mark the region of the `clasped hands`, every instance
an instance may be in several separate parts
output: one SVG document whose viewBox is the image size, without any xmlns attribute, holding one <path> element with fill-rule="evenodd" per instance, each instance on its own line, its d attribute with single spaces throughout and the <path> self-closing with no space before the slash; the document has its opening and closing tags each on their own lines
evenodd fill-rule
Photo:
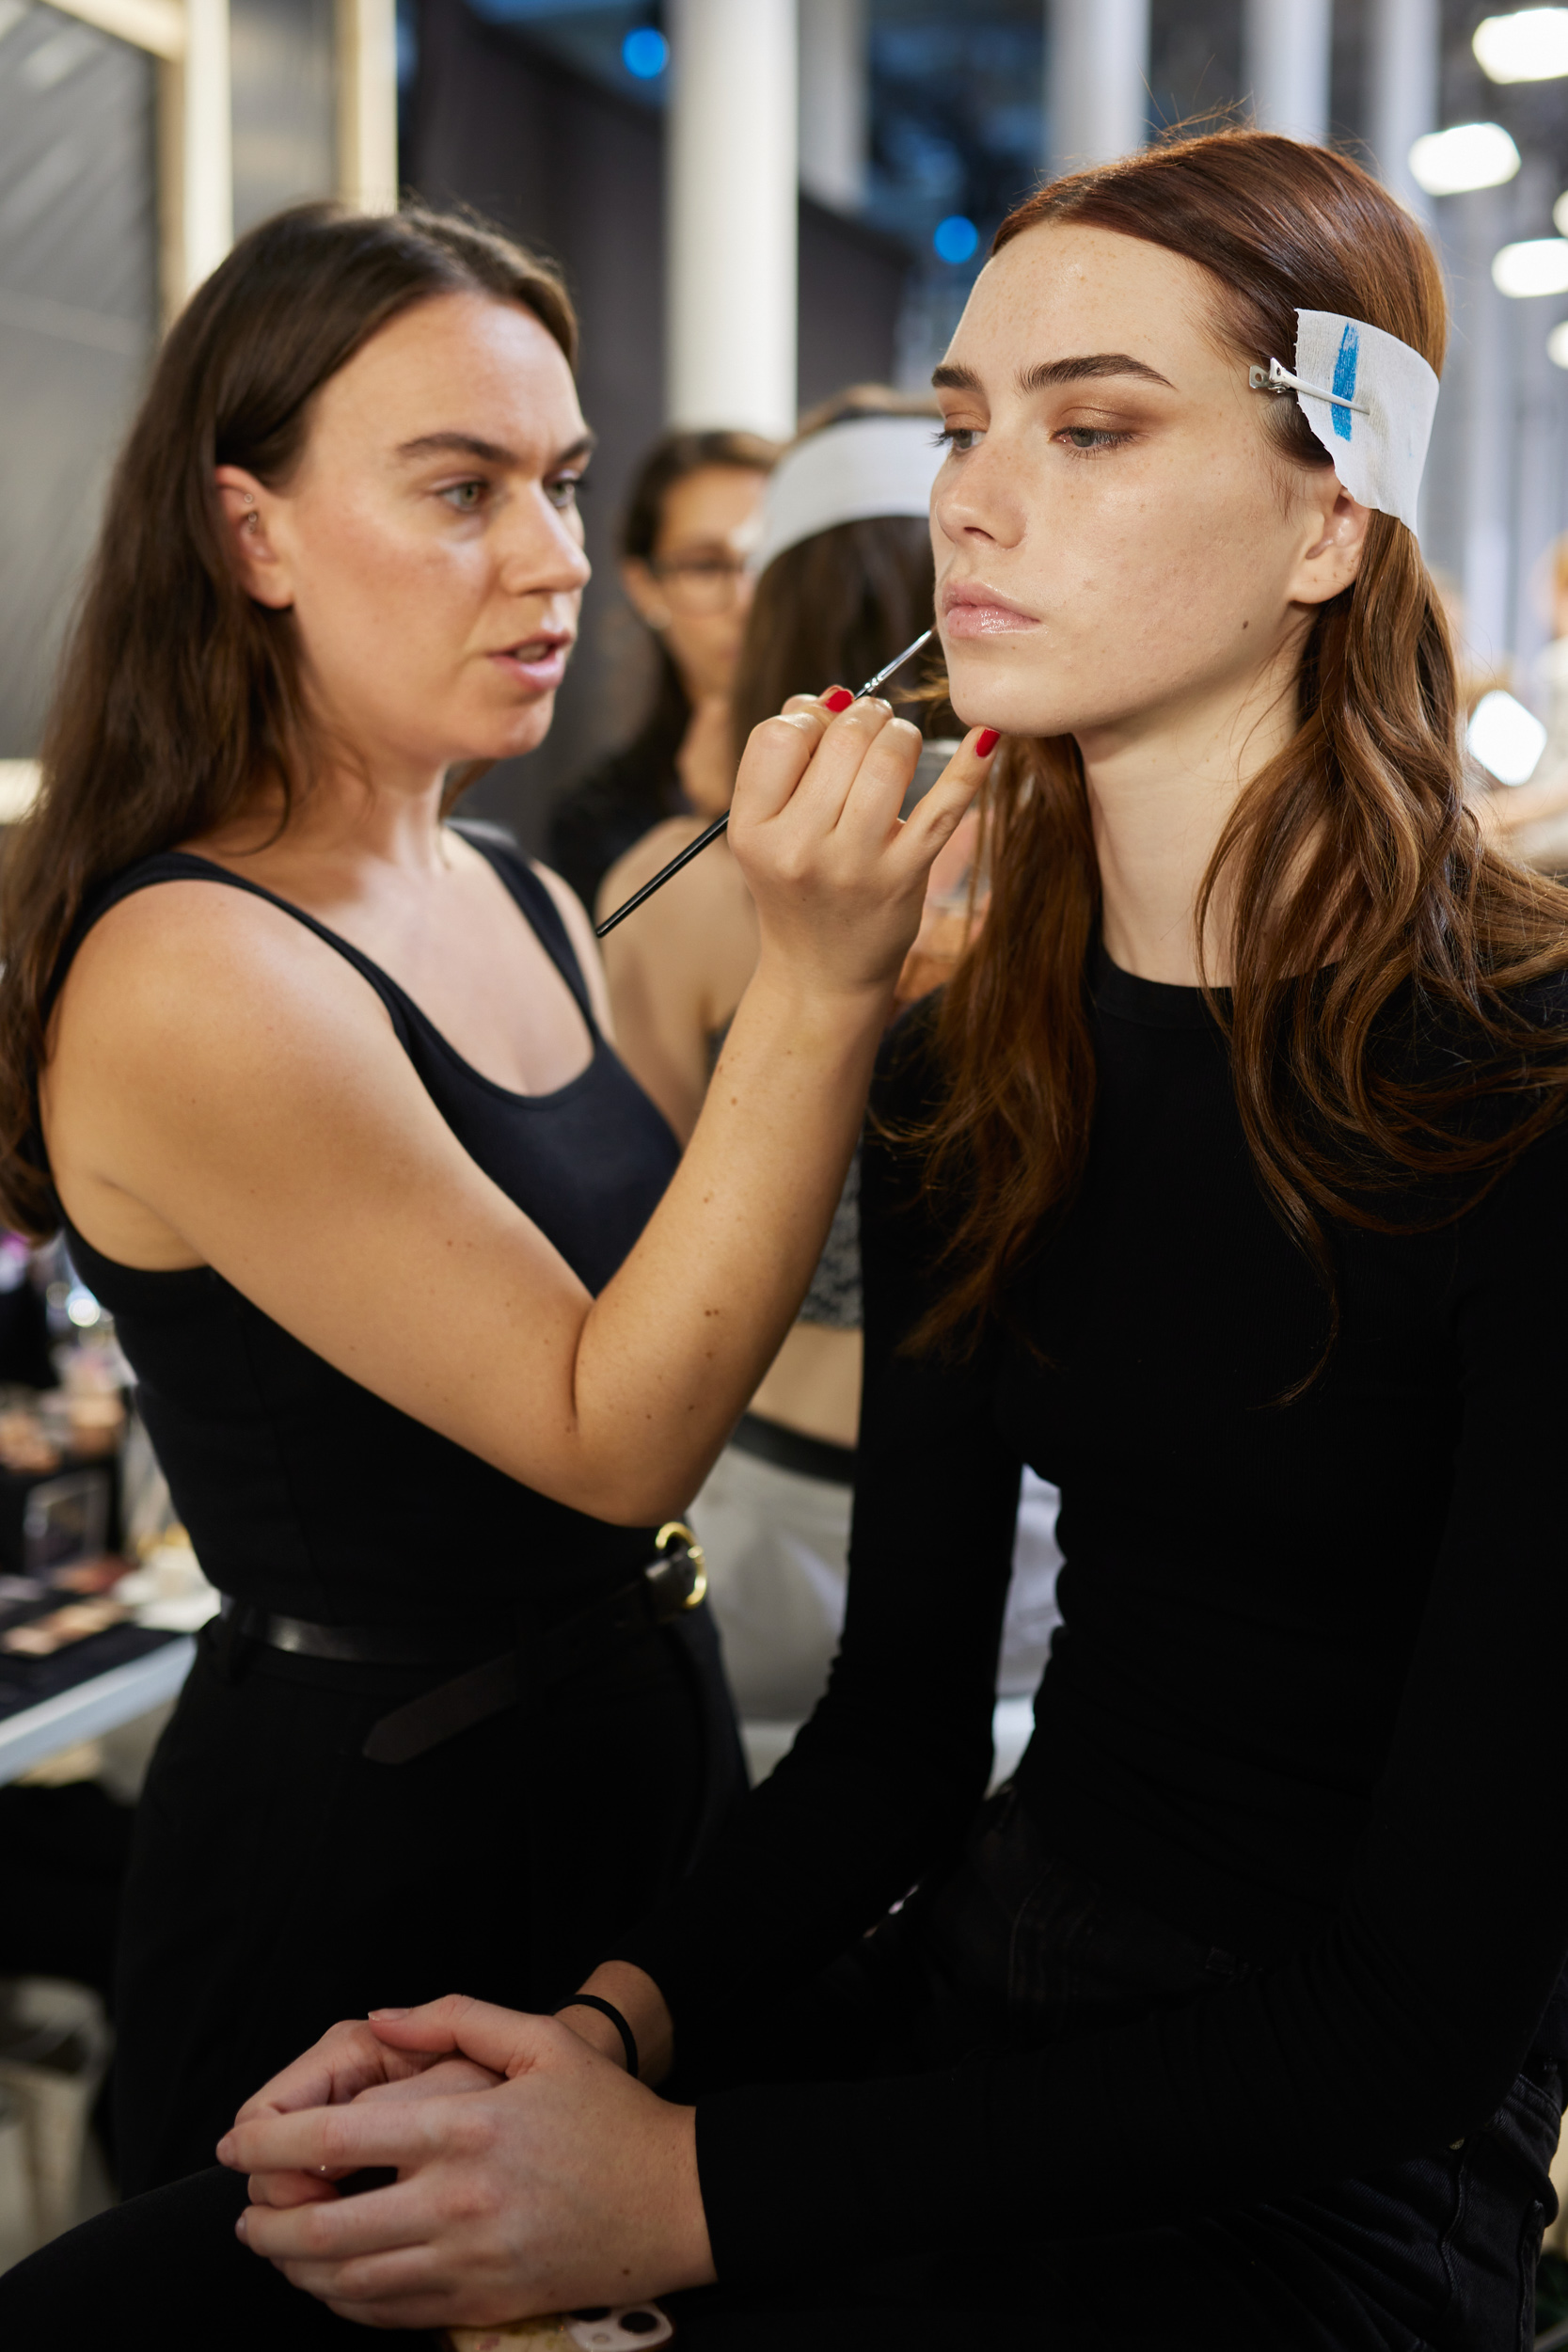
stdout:
<svg viewBox="0 0 1568 2352">
<path fill-rule="evenodd" d="M 594 2303 L 622 2302 L 710 2280 L 714 2275 L 697 2174 L 694 2109 L 663 2102 L 567 2023 L 453 1995 L 421 2008 L 339 2025 L 247 2103 L 216 2150 L 220 2163 L 249 2175 L 250 2205 L 236 2228 L 246 2245 L 341 2316 L 373 2326 L 416 2329 L 497 2322 Z M 344 2198 L 333 2184 L 367 2169 L 396 2169 L 396 2181 Z M 597 2013 L 570 2011 L 587 2028 Z"/>
</svg>

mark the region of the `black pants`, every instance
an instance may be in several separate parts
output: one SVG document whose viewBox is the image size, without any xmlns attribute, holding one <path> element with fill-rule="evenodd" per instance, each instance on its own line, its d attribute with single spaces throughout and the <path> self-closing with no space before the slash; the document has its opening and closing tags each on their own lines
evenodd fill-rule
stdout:
<svg viewBox="0 0 1568 2352">
<path fill-rule="evenodd" d="M 227 1666 L 216 1638 L 208 1639 L 153 1760 L 135 1822 L 118 1968 L 118 2112 L 121 2188 L 133 2195 L 204 2167 L 240 2103 L 338 2019 L 459 1991 L 517 2008 L 554 2007 L 638 1915 L 674 1883 L 712 1822 L 740 1800 L 744 1778 L 710 1620 L 700 1611 L 530 1704 L 517 1705 L 401 1766 L 368 1763 L 359 1753 L 370 1725 L 439 1676 L 327 1664 L 245 1645 Z"/>
<path fill-rule="evenodd" d="M 1457 2150 L 1433 2150 L 1380 2174 L 1181 2224 L 1140 2225 L 1140 2210 L 1158 2206 L 1158 2187 L 1130 2164 L 1126 2213 L 1095 2240 L 1058 2241 L 998 2242 L 978 2257 L 935 2247 L 926 2262 L 872 2266 L 854 2276 L 814 2277 L 803 2247 L 788 2277 L 742 2294 L 721 2288 L 667 2297 L 683 2352 L 981 2352 L 1027 2344 L 1043 2352 L 1528 2352 L 1541 2227 L 1557 2210 L 1546 2172 L 1557 2137 L 1562 2084 L 1554 2059 L 1533 2058 L 1491 2122 Z M 1022 1812 L 1006 1802 L 986 1809 L 961 1867 L 841 1963 L 801 2005 L 790 2069 L 872 2042 L 880 2065 L 942 2065 L 1004 2035 L 1066 2030 L 1195 1994 L 1237 1967 L 1043 1854 Z M 0 2333 L 20 2341 L 86 2342 L 115 2314 L 135 2309 L 172 2352 L 222 2341 L 228 2352 L 277 2345 L 348 2349 L 365 2335 L 293 2291 L 232 2237 L 245 2184 L 213 2170 L 87 2224 L 0 2280 Z"/>
</svg>

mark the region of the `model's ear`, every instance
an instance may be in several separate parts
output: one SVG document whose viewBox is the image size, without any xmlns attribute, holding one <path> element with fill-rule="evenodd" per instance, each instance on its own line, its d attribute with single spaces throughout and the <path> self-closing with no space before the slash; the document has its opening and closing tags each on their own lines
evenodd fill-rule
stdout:
<svg viewBox="0 0 1568 2352">
<path fill-rule="evenodd" d="M 285 610 L 293 603 L 293 593 L 285 565 L 271 536 L 270 527 L 276 518 L 277 501 L 257 478 L 239 467 L 217 467 L 214 477 L 219 499 L 227 540 L 236 574 L 249 596 L 271 609 Z"/>
<path fill-rule="evenodd" d="M 1325 469 L 1321 476 L 1322 488 L 1309 502 L 1303 525 L 1303 544 L 1290 593 L 1291 600 L 1310 605 L 1327 602 L 1355 580 L 1362 562 L 1371 510 L 1354 500 L 1341 485 L 1335 475 Z"/>
<path fill-rule="evenodd" d="M 620 572 L 623 587 L 629 600 L 646 625 L 657 633 L 669 626 L 673 616 L 654 573 L 646 562 L 638 558 L 626 558 L 621 561 Z"/>
</svg>

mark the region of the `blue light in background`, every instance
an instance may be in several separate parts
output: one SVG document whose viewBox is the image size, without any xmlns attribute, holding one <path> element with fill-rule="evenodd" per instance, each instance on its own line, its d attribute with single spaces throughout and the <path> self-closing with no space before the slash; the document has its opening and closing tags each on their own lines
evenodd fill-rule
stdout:
<svg viewBox="0 0 1568 2352">
<path fill-rule="evenodd" d="M 975 252 L 979 240 L 976 227 L 966 215 L 953 215 L 944 218 L 938 224 L 932 238 L 933 246 L 939 258 L 949 264 L 959 264 L 968 261 Z"/>
<path fill-rule="evenodd" d="M 643 26 L 628 32 L 622 44 L 622 59 L 627 71 L 638 79 L 654 80 L 665 70 L 669 56 L 669 45 L 664 36 L 655 27 Z"/>
</svg>

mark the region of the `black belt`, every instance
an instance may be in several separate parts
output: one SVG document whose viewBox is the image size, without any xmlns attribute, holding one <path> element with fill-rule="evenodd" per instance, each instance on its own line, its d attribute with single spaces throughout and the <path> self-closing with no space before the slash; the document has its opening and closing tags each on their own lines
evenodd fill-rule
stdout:
<svg viewBox="0 0 1568 2352">
<path fill-rule="evenodd" d="M 857 1457 L 856 1449 L 807 1435 L 749 1411 L 742 1416 L 730 1439 L 732 1447 L 800 1476 L 850 1487 L 855 1484 Z"/>
<path fill-rule="evenodd" d="M 643 1638 L 702 1602 L 707 1586 L 703 1549 L 686 1526 L 670 1521 L 655 1538 L 659 1555 L 638 1577 L 519 1646 L 514 1630 L 511 1646 L 425 1692 L 372 1724 L 360 1751 L 368 1760 L 390 1764 L 407 1762 L 459 1733 L 599 1661 L 608 1650 Z M 499 1621 L 492 1633 L 460 1626 L 429 1629 L 324 1625 L 230 1603 L 225 1633 L 261 1643 L 286 1654 L 333 1661 L 387 1666 L 440 1665 L 510 1638 Z"/>
</svg>

